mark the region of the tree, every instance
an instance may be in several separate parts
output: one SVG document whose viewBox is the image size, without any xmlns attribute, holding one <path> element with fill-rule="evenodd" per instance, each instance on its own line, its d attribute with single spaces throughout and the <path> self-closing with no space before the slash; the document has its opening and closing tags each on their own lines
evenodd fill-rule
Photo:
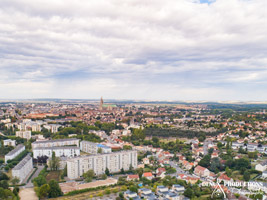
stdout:
<svg viewBox="0 0 267 200">
<path fill-rule="evenodd" d="M 213 153 L 214 149 L 213 148 L 209 148 L 211 149 L 208 149 L 208 153 L 211 155 Z"/>
<path fill-rule="evenodd" d="M 38 195 L 40 199 L 48 197 L 49 193 L 51 188 L 50 188 L 49 184 L 45 184 L 40 187 Z"/>
<path fill-rule="evenodd" d="M 120 173 L 123 174 L 125 174 L 125 172 L 123 168 L 122 168 Z"/>
<path fill-rule="evenodd" d="M 15 199 L 15 195 L 10 190 L 6 189 L 0 187 L 0 198 L 4 200 L 7 199 Z"/>
<path fill-rule="evenodd" d="M 5 188 L 3 189 L 8 189 L 9 185 L 7 181 L 8 180 L 1 180 L 0 183 L 0 187 Z"/>
<path fill-rule="evenodd" d="M 92 170 L 93 169 L 89 170 L 83 174 L 83 178 L 84 178 L 86 182 L 91 182 L 93 178 L 95 175 L 94 171 Z"/>
<path fill-rule="evenodd" d="M 191 188 L 187 188 L 184 193 L 184 197 L 185 196 L 191 199 L 192 198 L 194 194 L 192 189 Z"/>
<path fill-rule="evenodd" d="M 250 179 L 250 174 L 248 170 L 247 169 L 244 173 L 243 177 L 245 181 L 249 181 Z"/>
<path fill-rule="evenodd" d="M 216 173 L 218 173 L 220 170 L 221 165 L 220 161 L 218 157 L 214 157 L 216 158 L 212 158 L 211 161 L 210 170 Z"/>
<path fill-rule="evenodd" d="M 17 185 L 20 181 L 21 180 L 17 177 L 14 177 L 11 181 L 12 185 Z"/>
<path fill-rule="evenodd" d="M 110 173 L 108 168 L 106 168 L 105 173 L 107 176 L 110 176 Z"/>
<path fill-rule="evenodd" d="M 18 196 L 19 192 L 19 187 L 16 186 L 13 190 L 13 194 L 16 196 Z"/>
<path fill-rule="evenodd" d="M 107 180 L 107 175 L 106 174 L 102 174 L 101 177 L 101 179 L 105 180 L 106 178 Z"/>
<path fill-rule="evenodd" d="M 31 181 L 33 182 L 35 186 L 41 187 L 43 185 L 47 183 L 47 182 L 44 176 L 40 175 L 38 176 Z"/>
<path fill-rule="evenodd" d="M 152 138 L 153 143 L 159 143 L 159 138 L 154 136 Z"/>
<path fill-rule="evenodd" d="M 48 195 L 51 199 L 52 198 L 58 197 L 63 195 L 63 194 L 60 187 L 59 186 L 58 182 L 56 180 L 52 179 L 53 180 L 50 180 L 48 184 L 49 184 L 50 188 Z"/>
<path fill-rule="evenodd" d="M 220 141 L 219 143 L 218 141 L 217 146 L 219 149 L 223 147 L 224 146 Z"/>
<path fill-rule="evenodd" d="M 9 178 L 5 173 L 0 171 L 0 180 L 9 180 Z"/>
<path fill-rule="evenodd" d="M 206 155 L 200 160 L 199 164 L 200 166 L 205 167 L 207 168 L 210 164 L 211 156 L 210 155 Z"/>
<path fill-rule="evenodd" d="M 60 159 L 55 156 L 55 152 L 53 150 L 52 154 L 52 158 L 50 159 L 48 164 L 51 170 L 53 171 L 57 171 L 59 168 L 60 163 Z"/>
<path fill-rule="evenodd" d="M 128 145 L 124 145 L 123 148 L 123 150 L 132 150 L 132 147 Z"/>
<path fill-rule="evenodd" d="M 130 186 L 129 190 L 133 192 L 137 192 L 136 193 L 138 192 L 138 188 L 136 186 L 132 185 L 133 186 Z"/>
<path fill-rule="evenodd" d="M 112 191 L 108 188 L 105 189 L 105 194 L 109 195 L 111 192 Z"/>
<path fill-rule="evenodd" d="M 232 174 L 232 170 L 230 168 L 229 170 L 229 166 L 228 168 L 227 166 L 225 170 L 228 177 L 229 175 L 229 178 Z"/>
<path fill-rule="evenodd" d="M 101 149 L 103 148 L 98 148 L 97 153 L 101 154 L 103 150 Z"/>
</svg>

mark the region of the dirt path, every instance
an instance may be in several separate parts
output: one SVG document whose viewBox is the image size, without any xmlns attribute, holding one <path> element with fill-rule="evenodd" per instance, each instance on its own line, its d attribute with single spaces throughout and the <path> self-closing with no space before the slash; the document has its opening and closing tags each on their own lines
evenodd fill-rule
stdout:
<svg viewBox="0 0 267 200">
<path fill-rule="evenodd" d="M 38 198 L 35 193 L 33 188 L 21 188 L 19 194 L 21 200 L 38 200 Z"/>
</svg>

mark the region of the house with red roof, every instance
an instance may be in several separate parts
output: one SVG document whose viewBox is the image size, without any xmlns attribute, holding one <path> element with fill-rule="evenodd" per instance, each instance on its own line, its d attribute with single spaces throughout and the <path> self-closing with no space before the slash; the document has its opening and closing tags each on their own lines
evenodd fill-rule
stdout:
<svg viewBox="0 0 267 200">
<path fill-rule="evenodd" d="M 177 176 L 177 180 L 178 179 L 186 180 L 187 175 L 183 174 L 178 174 Z"/>
<path fill-rule="evenodd" d="M 229 182 L 234 180 L 226 175 L 226 174 L 223 173 L 217 178 L 218 182 L 224 181 L 225 182 Z"/>
<path fill-rule="evenodd" d="M 136 174 L 132 175 L 128 175 L 127 177 L 127 181 L 134 181 L 139 180 L 139 176 Z"/>
<path fill-rule="evenodd" d="M 150 180 L 152 180 L 154 177 L 152 173 L 150 172 L 146 172 L 144 173 L 143 173 L 142 177 L 144 177 Z"/>
<path fill-rule="evenodd" d="M 156 176 L 162 178 L 166 177 L 165 176 L 166 170 L 165 168 L 158 168 L 156 171 Z"/>
<path fill-rule="evenodd" d="M 164 168 L 158 168 L 156 171 L 157 175 L 159 173 L 166 172 L 166 169 Z"/>
<path fill-rule="evenodd" d="M 194 170 L 194 173 L 199 176 L 202 177 L 206 177 L 210 175 L 210 171 L 206 168 L 198 165 Z"/>
</svg>

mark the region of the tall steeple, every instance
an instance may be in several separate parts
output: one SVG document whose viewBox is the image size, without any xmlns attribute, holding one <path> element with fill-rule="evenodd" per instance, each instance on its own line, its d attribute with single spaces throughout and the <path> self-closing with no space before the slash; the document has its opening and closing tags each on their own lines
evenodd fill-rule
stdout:
<svg viewBox="0 0 267 200">
<path fill-rule="evenodd" d="M 103 108 L 103 104 L 104 102 L 102 97 L 101 96 L 99 108 L 101 111 Z"/>
</svg>

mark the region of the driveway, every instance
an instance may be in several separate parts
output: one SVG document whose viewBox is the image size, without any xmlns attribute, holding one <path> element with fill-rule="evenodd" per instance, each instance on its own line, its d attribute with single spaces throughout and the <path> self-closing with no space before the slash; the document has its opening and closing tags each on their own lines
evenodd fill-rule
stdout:
<svg viewBox="0 0 267 200">
<path fill-rule="evenodd" d="M 38 200 L 38 197 L 37 197 L 33 188 L 20 188 L 19 195 L 20 199 L 23 200 Z"/>
<path fill-rule="evenodd" d="M 45 166 L 37 166 L 38 169 L 36 171 L 29 181 L 24 187 L 27 188 L 33 188 L 34 186 L 32 182 L 32 178 L 33 179 L 38 176 L 41 171 L 44 167 Z"/>
</svg>

